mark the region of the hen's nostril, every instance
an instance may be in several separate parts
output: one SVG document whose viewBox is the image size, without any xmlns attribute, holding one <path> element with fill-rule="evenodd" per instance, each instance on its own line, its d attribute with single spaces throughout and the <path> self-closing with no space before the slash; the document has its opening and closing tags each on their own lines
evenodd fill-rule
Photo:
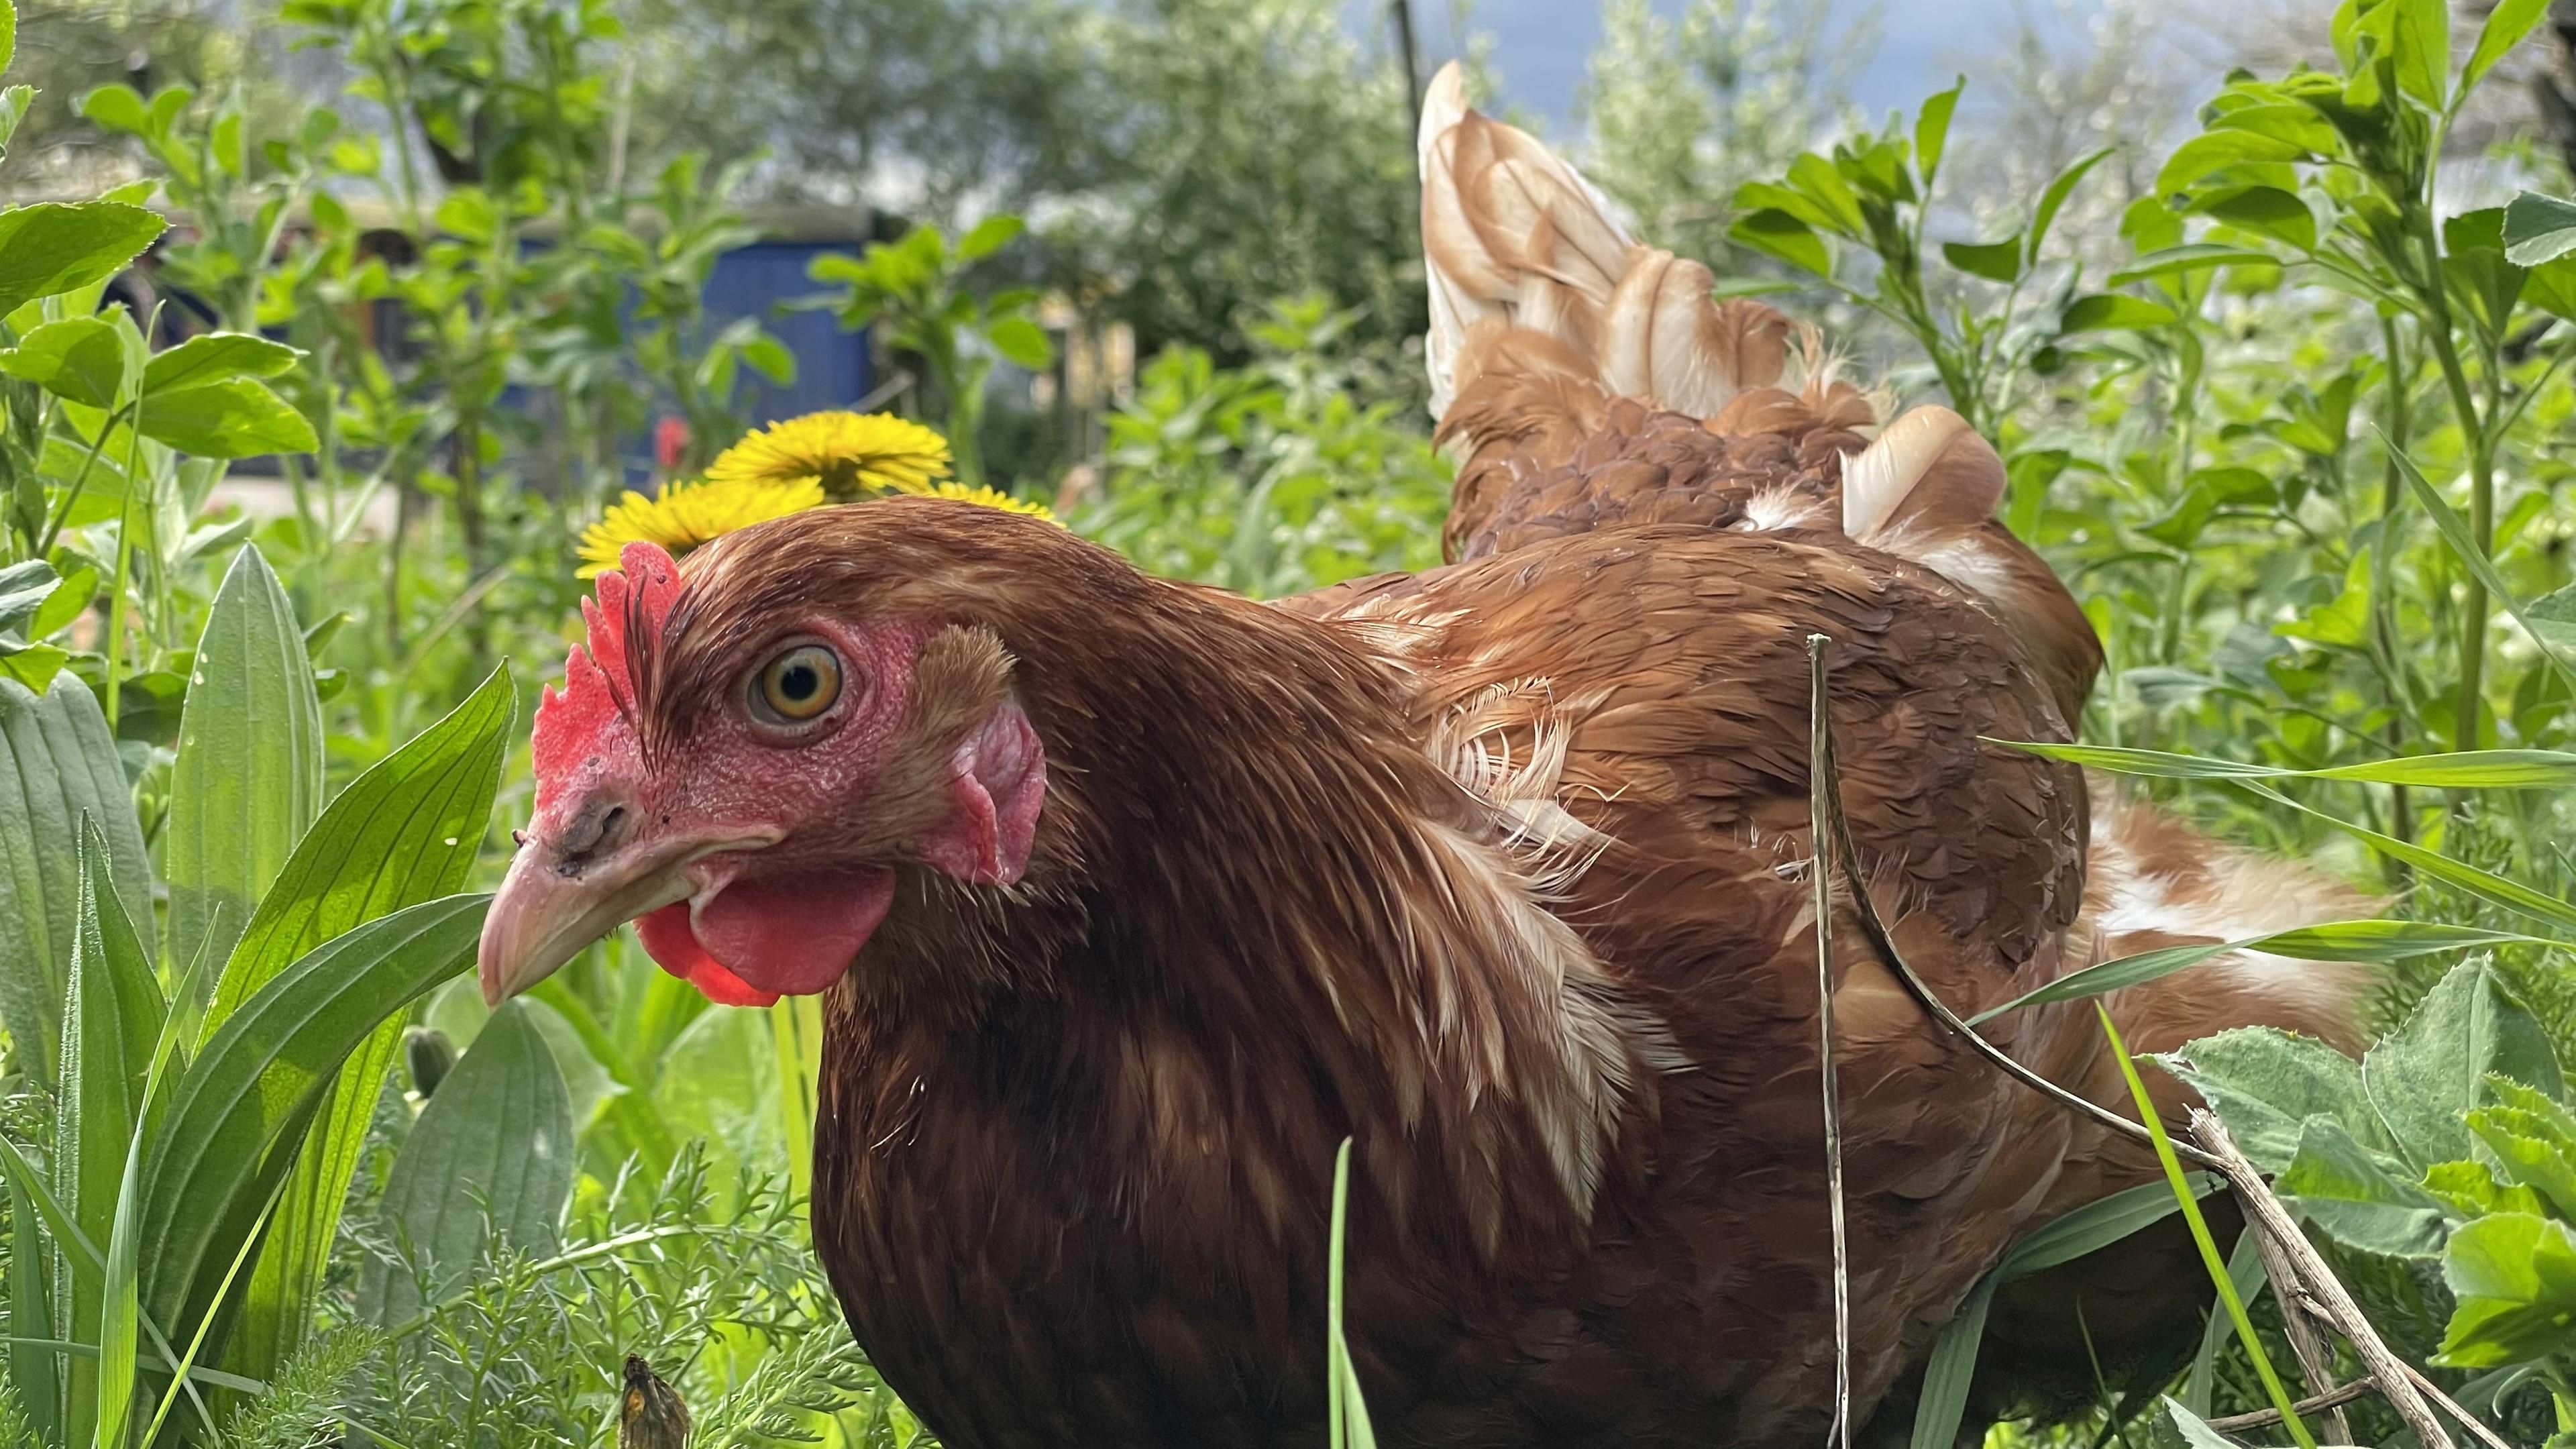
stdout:
<svg viewBox="0 0 2576 1449">
<path fill-rule="evenodd" d="M 611 805 L 603 811 L 586 810 L 573 821 L 558 839 L 557 849 L 563 863 L 558 868 L 574 874 L 590 856 L 614 849 L 620 844 L 628 812 L 624 805 Z"/>
</svg>

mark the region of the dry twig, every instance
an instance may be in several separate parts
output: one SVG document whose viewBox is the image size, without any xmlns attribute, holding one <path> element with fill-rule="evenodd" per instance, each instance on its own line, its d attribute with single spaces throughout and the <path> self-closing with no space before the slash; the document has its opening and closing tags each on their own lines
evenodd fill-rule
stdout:
<svg viewBox="0 0 2576 1449">
<path fill-rule="evenodd" d="M 2235 1143 L 2221 1120 L 2205 1109 L 2194 1108 L 2190 1117 L 2192 1129 L 2236 1194 L 2247 1215 L 2249 1229 L 2262 1234 L 2286 1257 L 2288 1272 L 2273 1279 L 2287 1318 L 2293 1308 L 2303 1308 L 2328 1322 L 2348 1340 L 2381 1393 L 2426 1449 L 2452 1449 L 2452 1442 L 2418 1387 L 2419 1376 L 2388 1348 L 2346 1290 Z"/>
</svg>

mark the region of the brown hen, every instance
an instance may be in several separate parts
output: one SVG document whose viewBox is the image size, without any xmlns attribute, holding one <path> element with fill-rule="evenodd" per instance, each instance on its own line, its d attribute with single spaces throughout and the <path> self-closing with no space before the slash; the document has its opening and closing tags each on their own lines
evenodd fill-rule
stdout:
<svg viewBox="0 0 2576 1449">
<path fill-rule="evenodd" d="M 2166 820 L 2089 799 L 2079 771 L 1985 741 L 2066 739 L 2100 657 L 2081 614 L 2040 560 L 1991 520 L 2003 473 L 1991 449 L 1940 408 L 1888 424 L 1768 307 L 1711 301 L 1705 269 L 1631 242 L 1575 175 L 1525 136 L 1464 110 L 1453 71 L 1436 83 L 1423 131 L 1434 382 L 1463 465 L 1447 566 L 1269 605 L 1152 578 L 1052 525 L 959 503 L 911 498 L 816 511 L 742 531 L 673 566 L 643 547 L 603 581 L 591 642 L 538 715 L 538 808 L 483 942 L 486 994 L 515 991 L 635 915 L 655 957 L 729 1001 L 828 993 L 813 1202 L 816 1245 L 858 1337 L 890 1384 L 955 1446 L 1321 1444 L 1327 1208 L 1336 1145 L 1355 1141 L 1348 1328 L 1380 1438 L 1395 1446 L 1813 1445 L 1833 1416 L 1835 1365 L 1808 828 L 1808 635 L 1831 637 L 1843 788 L 1876 908 L 1935 992 L 1971 1014 L 2116 952 L 2339 915 L 2349 903 L 2306 872 L 2216 850 Z M 2129 1145 L 2007 1079 L 1941 1032 L 1845 920 L 1833 972 L 1848 1197 L 1855 1415 L 1895 1440 L 1931 1338 L 2015 1237 L 2154 1171 Z M 1979 1402 L 2054 1404 L 2089 1384 L 2073 1313 L 2105 1356 L 2141 1358 L 2198 1322 L 2188 1262 L 2148 1239 L 2024 1286 L 2000 1305 Z M 2110 999 L 2141 1050 L 2254 1021 L 2341 1035 L 2349 973 L 2229 957 Z M 1991 1037 L 2025 1063 L 2102 1102 L 2123 1101 L 2087 1002 L 2003 1017 Z"/>
</svg>

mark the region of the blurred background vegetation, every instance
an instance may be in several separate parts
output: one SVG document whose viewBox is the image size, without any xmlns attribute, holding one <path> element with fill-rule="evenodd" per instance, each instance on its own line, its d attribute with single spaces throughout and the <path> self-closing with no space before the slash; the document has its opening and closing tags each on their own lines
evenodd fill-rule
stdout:
<svg viewBox="0 0 2576 1449">
<path fill-rule="evenodd" d="M 12 79 L 38 87 L 0 176 L 10 202 L 117 195 L 165 213 L 172 228 L 110 291 L 160 347 L 206 329 L 267 333 L 304 353 L 268 383 L 306 426 L 242 440 L 233 466 L 133 447 L 95 410 L 20 440 L 42 489 L 11 515 L 8 560 L 41 560 L 79 598 L 0 654 L 0 670 L 38 690 L 59 669 L 101 698 L 154 859 L 162 861 L 198 638 L 238 546 L 255 542 L 306 635 L 329 789 L 338 789 L 465 701 L 496 667 L 528 702 L 578 634 L 572 541 L 622 491 L 691 476 L 815 366 L 796 329 L 826 315 L 861 347 L 867 392 L 828 402 L 915 415 L 949 433 L 962 473 L 1039 502 L 1153 570 L 1272 596 L 1436 558 L 1448 477 L 1423 410 L 1411 94 L 1385 6 L 1324 0 L 47 0 L 21 10 Z M 1978 418 L 2011 463 L 2010 521 L 2060 565 L 2111 650 L 2086 737 L 2303 770 L 2426 750 L 2566 746 L 2570 607 L 2570 305 L 2540 248 L 2508 252 L 2504 205 L 2522 191 L 2565 197 L 2576 133 L 2576 5 L 2369 166 L 2275 146 L 2180 174 L 2226 78 L 2338 65 L 2333 7 L 2098 0 L 1958 38 L 1969 80 L 1935 178 L 1914 105 L 1884 129 L 1852 99 L 1876 26 L 1781 0 L 1606 0 L 1585 75 L 1563 115 L 1514 104 L 1511 71 L 1464 5 L 1443 16 L 1491 105 L 1567 148 L 1644 233 L 1818 323 L 1858 376 Z M 342 1418 L 395 1445 L 609 1442 L 626 1353 L 642 1353 L 698 1407 L 700 1443 L 906 1443 L 917 1431 L 857 1361 L 798 1235 L 816 1022 L 809 1008 L 716 1012 L 620 938 L 550 982 L 494 1037 L 467 982 L 429 997 L 373 1111 L 315 1321 L 225 1442 L 298 1446 Z M 2481 892 L 2361 842 L 2335 818 L 2566 901 L 2576 873 L 2562 794 L 2464 795 L 2335 781 L 2283 782 L 2290 805 L 2199 781 L 2153 786 L 2236 840 L 2323 859 L 2411 917 L 2504 926 L 2522 918 Z M 432 1203 L 404 1160 L 460 1051 L 496 1093 L 511 1061 L 552 1060 L 568 1139 L 555 1203 L 514 1235 L 499 1204 Z M 707 303 L 724 258 L 779 235 L 835 252 L 731 316 Z M 2358 1269 L 2419 1361 L 2441 1337 L 2438 1277 L 2376 1260 Z M 2563 959 L 2529 947 L 2496 963 L 2576 1062 L 2576 993 Z M 530 788 L 520 734 L 473 879 L 495 875 Z M 2218 1366 L 2217 1409 L 2260 1403 L 2240 1354 Z M 2 1125 L 42 1149 L 41 1103 L 22 1095 Z M 2453 6 L 2459 62 L 2491 7 Z M 2398 976 L 2389 1019 L 2436 973 Z M 32 1093 L 23 1043 L 4 1074 Z"/>
</svg>

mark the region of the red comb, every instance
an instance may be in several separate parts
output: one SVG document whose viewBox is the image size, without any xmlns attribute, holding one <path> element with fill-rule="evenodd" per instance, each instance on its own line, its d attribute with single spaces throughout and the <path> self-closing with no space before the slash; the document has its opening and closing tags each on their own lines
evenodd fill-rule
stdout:
<svg viewBox="0 0 2576 1449">
<path fill-rule="evenodd" d="M 602 733 L 613 720 L 632 720 L 635 704 L 632 641 L 641 637 L 647 649 L 658 637 L 679 590 L 677 566 L 668 553 L 652 543 L 627 544 L 621 554 L 621 569 L 601 573 L 596 580 L 596 600 L 581 601 L 588 634 L 586 646 L 576 646 L 567 658 L 564 687 L 543 689 L 534 724 L 532 754 L 540 811 L 585 760 L 602 753 Z"/>
</svg>

